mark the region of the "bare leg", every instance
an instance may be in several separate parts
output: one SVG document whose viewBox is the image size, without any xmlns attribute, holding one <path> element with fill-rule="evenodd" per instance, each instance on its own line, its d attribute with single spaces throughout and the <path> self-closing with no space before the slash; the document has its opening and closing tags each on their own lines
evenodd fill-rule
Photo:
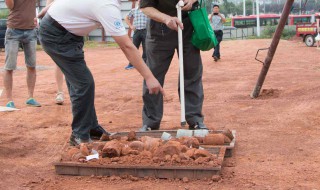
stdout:
<svg viewBox="0 0 320 190">
<path fill-rule="evenodd" d="M 57 85 L 58 90 L 58 94 L 60 92 L 63 92 L 63 88 L 64 76 L 62 72 L 58 66 L 56 66 L 55 71 L 55 77 Z"/>
<path fill-rule="evenodd" d="M 7 101 L 10 102 L 8 101 L 13 101 L 12 97 L 12 93 L 13 77 L 13 70 L 5 70 L 4 73 L 4 83 L 3 81 L 4 85 L 6 94 Z"/>
<path fill-rule="evenodd" d="M 27 67 L 27 80 L 28 92 L 29 98 L 33 98 L 33 96 L 36 80 L 36 68 L 31 67 Z"/>
</svg>

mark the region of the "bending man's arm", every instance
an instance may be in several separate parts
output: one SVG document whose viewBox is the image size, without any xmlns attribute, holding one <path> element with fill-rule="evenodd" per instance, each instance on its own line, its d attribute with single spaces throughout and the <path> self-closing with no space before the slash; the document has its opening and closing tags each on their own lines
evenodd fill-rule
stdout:
<svg viewBox="0 0 320 190">
<path fill-rule="evenodd" d="M 154 76 L 150 70 L 146 65 L 142 59 L 140 54 L 136 47 L 135 47 L 130 39 L 127 35 L 123 35 L 125 36 L 113 36 L 113 37 L 116 42 L 120 47 L 130 62 L 138 71 L 144 78 L 146 81 L 147 86 L 150 94 L 158 94 L 159 92 L 164 95 L 165 95 L 164 91 L 157 79 Z"/>
<path fill-rule="evenodd" d="M 13 9 L 14 7 L 14 0 L 5 0 L 6 5 L 9 9 Z"/>
</svg>

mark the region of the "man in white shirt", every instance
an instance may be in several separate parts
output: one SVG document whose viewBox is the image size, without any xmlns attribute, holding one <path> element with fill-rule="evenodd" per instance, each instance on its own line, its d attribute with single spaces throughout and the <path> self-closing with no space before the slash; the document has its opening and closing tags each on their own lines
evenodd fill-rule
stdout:
<svg viewBox="0 0 320 190">
<path fill-rule="evenodd" d="M 85 0 L 56 0 L 46 7 L 39 15 L 40 18 L 43 17 L 39 31 L 41 43 L 44 49 L 59 67 L 64 74 L 66 78 L 68 88 L 72 105 L 73 118 L 72 125 L 72 134 L 70 138 L 70 145 L 76 145 L 83 143 L 91 142 L 91 137 L 95 134 L 101 135 L 101 132 L 107 133 L 98 123 L 94 105 L 94 89 L 95 89 L 93 77 L 85 62 L 83 48 L 84 43 L 83 39 L 88 33 L 102 25 L 107 32 L 113 37 L 129 60 L 144 78 L 146 81 L 150 94 L 164 93 L 162 87 L 145 64 L 140 55 L 138 50 L 132 43 L 126 32 L 122 22 L 120 8 L 120 0 L 101 0 L 97 1 Z"/>
</svg>

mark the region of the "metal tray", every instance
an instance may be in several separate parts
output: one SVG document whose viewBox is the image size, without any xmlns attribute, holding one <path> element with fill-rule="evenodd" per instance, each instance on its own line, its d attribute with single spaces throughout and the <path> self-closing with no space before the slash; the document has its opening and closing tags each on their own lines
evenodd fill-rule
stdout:
<svg viewBox="0 0 320 190">
<path fill-rule="evenodd" d="M 221 167 L 225 156 L 226 148 L 224 147 L 217 147 L 217 148 L 209 150 L 212 154 L 217 154 L 220 165 L 216 167 L 208 166 L 148 166 L 136 165 L 134 166 L 118 164 L 116 165 L 89 165 L 84 163 L 64 162 L 59 162 L 54 164 L 55 168 L 57 174 L 62 175 L 88 176 L 94 175 L 97 176 L 110 176 L 114 175 L 119 176 L 126 176 L 131 175 L 137 177 L 143 177 L 164 178 L 162 179 L 171 178 L 177 178 L 182 179 L 183 177 L 187 177 L 190 179 L 197 179 L 210 178 L 214 175 L 219 175 L 221 171 Z"/>
</svg>

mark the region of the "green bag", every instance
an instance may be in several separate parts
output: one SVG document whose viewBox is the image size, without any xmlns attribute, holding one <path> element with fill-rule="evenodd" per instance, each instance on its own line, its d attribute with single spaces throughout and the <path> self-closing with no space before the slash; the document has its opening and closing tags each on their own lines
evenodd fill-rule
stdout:
<svg viewBox="0 0 320 190">
<path fill-rule="evenodd" d="M 197 9 L 189 12 L 189 17 L 194 28 L 194 31 L 192 35 L 192 44 L 199 49 L 203 51 L 207 51 L 218 45 L 218 42 L 211 26 L 209 21 L 207 12 L 205 6 L 206 8 L 205 4 L 202 8 L 202 0 L 201 0 Z"/>
</svg>

